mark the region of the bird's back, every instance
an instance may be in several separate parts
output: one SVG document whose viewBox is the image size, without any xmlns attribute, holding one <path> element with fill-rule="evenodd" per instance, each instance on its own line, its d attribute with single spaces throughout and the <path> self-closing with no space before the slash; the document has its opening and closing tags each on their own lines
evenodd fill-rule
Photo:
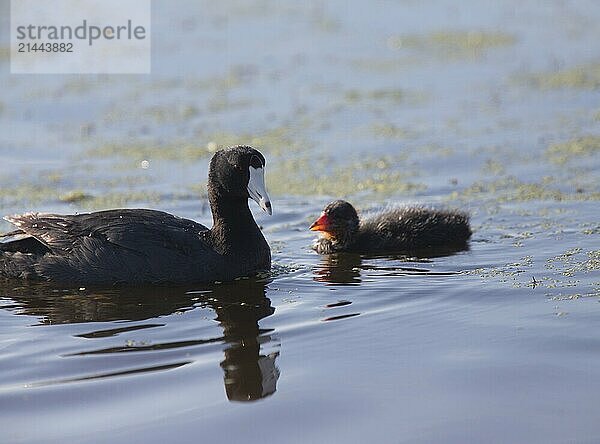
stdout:
<svg viewBox="0 0 600 444">
<path fill-rule="evenodd" d="M 386 251 L 413 251 L 431 248 L 457 247 L 464 246 L 471 235 L 468 214 L 452 210 L 441 210 L 423 207 L 401 207 L 366 216 L 360 223 L 358 236 L 354 247 L 359 250 Z"/>
<path fill-rule="evenodd" d="M 206 280 L 210 276 L 219 277 L 217 272 L 224 268 L 223 259 L 216 254 L 202 236 L 209 230 L 203 225 L 159 211 L 136 209 L 126 209 L 75 215 L 61 215 L 32 213 L 6 218 L 19 228 L 25 238 L 14 242 L 24 243 L 25 239 L 32 247 L 37 240 L 38 250 L 21 248 L 21 252 L 11 241 L 0 246 L 0 274 L 11 277 L 22 277 L 64 282 L 80 282 L 104 284 L 133 283 L 187 282 Z"/>
</svg>

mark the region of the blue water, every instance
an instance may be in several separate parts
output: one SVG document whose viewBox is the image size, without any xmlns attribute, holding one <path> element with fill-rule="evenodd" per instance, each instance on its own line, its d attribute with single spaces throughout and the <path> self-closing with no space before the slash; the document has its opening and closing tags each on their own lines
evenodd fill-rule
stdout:
<svg viewBox="0 0 600 444">
<path fill-rule="evenodd" d="M 253 144 L 265 154 L 274 214 L 270 218 L 250 202 L 274 254 L 272 275 L 237 282 L 188 288 L 130 289 L 53 288 L 10 282 L 0 288 L 0 441 L 5 442 L 273 442 L 464 442 L 598 443 L 600 280 L 599 142 L 600 82 L 598 54 L 600 7 L 594 1 L 506 2 L 274 2 L 153 2 L 153 74 L 135 76 L 11 75 L 8 60 L 0 57 L 0 203 L 3 215 L 28 211 L 78 212 L 117 206 L 157 208 L 210 225 L 211 217 L 203 192 L 209 155 L 184 156 L 179 146 L 203 147 L 224 140 Z M 415 203 L 462 208 L 471 213 L 474 232 L 469 251 L 436 258 L 318 256 L 309 248 L 314 235 L 306 229 L 325 204 L 342 194 L 362 210 L 376 210 L 390 204 Z M 549 146 L 588 137 L 595 148 L 583 153 L 570 152 L 562 162 L 552 158 Z M 578 69 L 586 82 L 568 80 L 544 86 L 543 79 Z M 8 3 L 1 2 L 0 34 L 7 45 Z M 368 180 L 382 174 L 386 189 L 368 187 Z M 358 185 L 338 185 L 351 169 Z M 92 196 L 92 200 L 64 199 L 74 191 Z M 312 192 L 315 179 L 327 187 Z"/>
</svg>

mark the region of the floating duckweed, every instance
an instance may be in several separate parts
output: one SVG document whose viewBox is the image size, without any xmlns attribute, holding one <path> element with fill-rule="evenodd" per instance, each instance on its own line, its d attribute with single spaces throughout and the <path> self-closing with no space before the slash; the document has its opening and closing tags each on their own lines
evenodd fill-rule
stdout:
<svg viewBox="0 0 600 444">
<path fill-rule="evenodd" d="M 585 265 L 586 267 L 589 271 L 596 270 L 600 270 L 600 250 L 594 250 L 587 253 L 589 258 Z"/>
<path fill-rule="evenodd" d="M 589 235 L 600 234 L 600 225 L 596 225 L 595 227 L 590 228 L 586 228 L 582 230 L 582 234 Z"/>
<path fill-rule="evenodd" d="M 278 162 L 277 169 L 269 172 L 267 179 L 269 189 L 272 194 L 287 195 L 317 195 L 346 197 L 360 193 L 376 193 L 380 194 L 411 193 L 425 189 L 425 185 L 408 181 L 406 174 L 395 170 L 391 160 L 385 157 L 380 159 L 367 159 L 341 167 L 329 170 L 324 166 L 329 163 L 326 158 L 316 162 L 314 158 L 296 158 Z"/>
<path fill-rule="evenodd" d="M 579 285 L 579 281 L 574 279 L 558 279 L 548 276 L 530 275 L 533 264 L 533 256 L 526 256 L 516 262 L 497 267 L 475 269 L 467 272 L 469 274 L 477 275 L 484 279 L 496 279 L 501 282 L 506 283 L 511 283 L 514 288 L 535 288 L 539 286 L 550 289 L 575 287 Z M 548 259 L 546 263 L 546 268 L 559 272 L 564 276 L 571 277 L 577 272 L 588 272 L 592 270 L 597 270 L 600 264 L 595 262 L 596 259 L 600 259 L 600 251 L 594 251 L 587 253 L 590 259 L 586 260 L 577 257 L 583 254 L 579 248 L 575 248 L 566 251 L 564 254 Z"/>
<path fill-rule="evenodd" d="M 139 162 L 145 160 L 154 159 L 177 160 L 181 161 L 186 160 L 196 160 L 208 157 L 212 154 L 206 146 L 191 144 L 187 141 L 181 141 L 162 144 L 146 144 L 141 142 L 127 143 L 109 143 L 99 147 L 88 150 L 87 155 L 101 158 L 112 157 L 123 157 L 132 158 Z"/>
<path fill-rule="evenodd" d="M 158 203 L 162 200 L 162 196 L 158 192 L 146 191 L 127 191 L 125 192 L 117 192 L 109 193 L 97 196 L 93 196 L 87 199 L 77 202 L 82 207 L 88 209 L 107 209 L 126 206 L 132 203 L 139 202 L 143 202 Z"/>
<path fill-rule="evenodd" d="M 485 164 L 482 168 L 484 173 L 495 175 L 500 175 L 504 173 L 505 169 L 504 165 L 496 160 L 492 159 L 487 159 L 489 160 L 486 160 Z"/>
<path fill-rule="evenodd" d="M 600 152 L 600 136 L 583 136 L 566 142 L 553 144 L 549 146 L 546 152 L 547 155 L 551 161 L 558 164 L 562 164 L 566 163 L 574 157 L 591 155 L 597 152 Z"/>
<path fill-rule="evenodd" d="M 600 289 L 597 289 L 593 292 L 582 294 L 578 293 L 570 294 L 560 294 L 549 298 L 553 301 L 568 301 L 577 300 L 583 298 L 596 298 L 600 297 Z"/>
<path fill-rule="evenodd" d="M 194 117 L 200 113 L 198 109 L 192 105 L 180 105 L 178 104 L 174 106 L 152 106 L 142 111 L 142 116 L 148 116 L 159 122 L 185 121 Z"/>
<path fill-rule="evenodd" d="M 428 145 L 419 146 L 417 149 L 413 150 L 421 155 L 426 155 L 438 157 L 448 157 L 454 155 L 456 150 L 453 148 L 448 146 L 435 144 L 426 144 Z"/>
<path fill-rule="evenodd" d="M 405 128 L 401 128 L 393 124 L 374 124 L 371 129 L 371 131 L 375 136 L 384 138 L 393 139 L 405 139 L 414 136 L 414 131 Z"/>
<path fill-rule="evenodd" d="M 548 259 L 546 263 L 546 268 L 553 270 L 558 271 L 563 275 L 568 277 L 572 277 L 577 273 L 586 273 L 600 270 L 600 250 L 593 250 L 583 253 L 581 248 L 572 248 L 561 254 Z"/>
<path fill-rule="evenodd" d="M 387 155 L 375 158 L 367 158 L 363 159 L 359 162 L 352 164 L 351 168 L 355 170 L 371 171 L 382 170 L 387 170 L 396 166 L 399 162 L 403 162 L 407 160 L 407 155 L 403 153 L 393 156 Z"/>
<path fill-rule="evenodd" d="M 388 39 L 388 45 L 391 49 L 398 50 L 406 48 L 420 50 L 430 52 L 449 57 L 475 57 L 479 56 L 488 49 L 513 45 L 516 39 L 513 35 L 501 32 L 451 30 L 449 31 L 438 31 L 423 35 L 422 34 L 393 36 Z"/>
<path fill-rule="evenodd" d="M 256 134 L 239 134 L 223 132 L 214 134 L 208 138 L 208 146 L 212 149 L 218 149 L 239 144 L 250 145 L 263 151 L 269 154 L 278 156 L 289 152 L 302 150 L 304 146 L 300 139 L 293 134 L 291 128 L 283 126 L 278 127 Z"/>
<path fill-rule="evenodd" d="M 73 179 L 69 181 L 82 188 L 69 189 L 65 188 L 59 173 L 48 172 L 39 176 L 36 182 L 22 182 L 18 184 L 11 182 L 0 186 L 0 206 L 22 207 L 30 205 L 36 205 L 46 202 L 60 202 L 72 204 L 85 208 L 93 208 L 108 207 L 128 204 L 132 202 L 157 202 L 162 198 L 157 192 L 137 191 L 133 189 L 139 185 L 150 182 L 151 178 L 140 176 L 124 176 L 103 179 L 93 178 Z M 93 190 L 112 189 L 118 187 L 130 187 L 129 189 L 121 190 L 101 195 L 95 195 L 85 190 Z M 189 193 L 175 196 L 176 198 L 187 198 Z"/>
<path fill-rule="evenodd" d="M 392 59 L 356 59 L 351 61 L 352 66 L 362 70 L 377 72 L 390 72 L 399 70 L 413 65 L 417 63 L 417 59 L 413 57 L 409 58 L 397 59 L 396 58 Z"/>
<path fill-rule="evenodd" d="M 490 182 L 476 182 L 469 187 L 459 192 L 456 191 L 450 194 L 450 199 L 470 199 L 484 195 L 490 195 L 494 197 L 496 202 L 500 203 L 509 202 L 522 202 L 536 200 L 572 201 L 576 200 L 587 201 L 591 201 L 600 200 L 600 192 L 596 191 L 592 192 L 579 192 L 575 191 L 568 193 L 548 187 L 548 183 L 529 183 L 523 182 L 516 178 L 511 176 Z"/>
<path fill-rule="evenodd" d="M 517 278 L 526 271 L 519 266 L 511 265 L 510 264 L 503 267 L 484 268 L 480 268 L 468 271 L 465 273 L 479 276 L 484 279 L 497 279 L 501 282 L 508 282 L 517 283 Z M 523 266 L 529 267 L 529 265 L 525 265 Z"/>
<path fill-rule="evenodd" d="M 268 154 L 277 156 L 287 152 L 298 150 L 302 148 L 301 142 L 293 137 L 289 128 L 279 127 L 257 134 L 238 134 L 222 132 L 206 136 L 200 136 L 192 142 L 188 140 L 171 141 L 167 143 L 160 142 L 148 143 L 142 142 L 120 143 L 110 143 L 88 150 L 85 157 L 90 156 L 103 158 L 112 157 L 122 157 L 135 159 L 138 163 L 144 160 L 160 159 L 178 161 L 192 161 L 209 157 L 217 150 L 226 147 L 241 144 L 254 146 Z M 204 144 L 198 143 L 199 139 L 207 142 Z"/>
<path fill-rule="evenodd" d="M 239 109 L 251 107 L 254 103 L 252 100 L 248 99 L 230 100 L 227 96 L 223 95 L 218 95 L 207 102 L 207 110 L 212 113 L 222 112 L 223 111 L 235 109 Z"/>
<path fill-rule="evenodd" d="M 219 91 L 227 91 L 238 87 L 247 82 L 255 72 L 253 67 L 238 65 L 233 67 L 224 75 L 218 76 L 204 81 L 200 80 L 199 83 L 202 84 L 207 85 Z"/>
<path fill-rule="evenodd" d="M 49 200 L 57 200 L 59 196 L 57 191 L 52 187 L 42 184 L 22 183 L 18 185 L 11 184 L 0 187 L 0 200 L 1 204 L 6 205 L 17 203 L 27 203 L 31 204 Z"/>
<path fill-rule="evenodd" d="M 216 91 L 223 92 L 231 90 L 243 84 L 255 74 L 254 66 L 237 65 L 232 67 L 229 71 L 214 76 L 204 77 L 191 76 L 164 78 L 158 78 L 139 84 L 143 87 L 143 91 L 149 91 L 158 92 L 168 90 L 173 90 L 182 88 L 188 91 Z M 136 91 L 136 95 L 141 94 Z"/>
<path fill-rule="evenodd" d="M 70 203 L 78 203 L 88 199 L 92 198 L 92 196 L 80 190 L 75 190 L 62 194 L 59 198 L 60 201 Z"/>
<path fill-rule="evenodd" d="M 534 74 L 523 79 L 528 83 L 538 88 L 543 89 L 577 88 L 580 89 L 596 89 L 600 88 L 600 63 L 584 65 L 549 73 Z"/>
<path fill-rule="evenodd" d="M 354 103 L 364 101 L 386 101 L 401 102 L 405 97 L 405 93 L 399 89 L 379 89 L 367 91 L 353 89 L 345 92 L 344 97 L 347 102 Z"/>
<path fill-rule="evenodd" d="M 130 108 L 119 106 L 107 111 L 104 116 L 104 121 L 109 122 L 121 122 L 124 120 L 146 120 L 151 119 L 157 122 L 163 123 L 168 122 L 180 122 L 188 120 L 200 114 L 200 110 L 193 105 L 188 104 L 184 105 L 177 103 L 178 104 L 155 105 L 139 110 L 135 110 Z"/>
</svg>

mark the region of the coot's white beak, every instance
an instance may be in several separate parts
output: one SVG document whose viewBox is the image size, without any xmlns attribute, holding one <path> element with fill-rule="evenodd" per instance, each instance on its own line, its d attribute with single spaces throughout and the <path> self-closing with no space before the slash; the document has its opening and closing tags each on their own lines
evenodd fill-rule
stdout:
<svg viewBox="0 0 600 444">
<path fill-rule="evenodd" d="M 247 188 L 250 198 L 257 202 L 262 209 L 270 215 L 272 214 L 272 209 L 269 196 L 268 195 L 265 188 L 264 175 L 264 168 L 260 167 L 256 168 L 250 165 L 249 170 L 250 176 Z"/>
</svg>

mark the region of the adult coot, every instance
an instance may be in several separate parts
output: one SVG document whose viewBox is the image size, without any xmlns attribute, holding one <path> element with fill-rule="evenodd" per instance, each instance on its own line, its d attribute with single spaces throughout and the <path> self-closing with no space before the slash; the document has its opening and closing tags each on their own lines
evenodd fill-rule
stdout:
<svg viewBox="0 0 600 444">
<path fill-rule="evenodd" d="M 230 280 L 271 268 L 270 248 L 256 223 L 248 206 L 248 198 L 255 200 L 264 211 L 271 215 L 271 204 L 264 185 L 265 159 L 259 151 L 247 146 L 236 146 L 216 152 L 210 162 L 208 182 L 208 197 L 213 217 L 213 227 L 209 229 L 199 223 L 159 211 L 144 209 L 120 209 L 73 215 L 31 213 L 5 217 L 19 229 L 3 236 L 5 240 L 0 246 L 0 276 L 33 279 L 64 283 L 113 285 L 124 284 L 178 284 Z"/>
<path fill-rule="evenodd" d="M 323 232 L 312 248 L 320 254 L 326 254 L 343 251 L 361 253 L 423 252 L 437 250 L 457 250 L 464 249 L 471 234 L 468 215 L 462 212 L 449 210 L 439 210 L 421 207 L 400 207 L 377 213 L 360 220 L 354 207 L 346 201 L 337 200 L 327 205 L 318 219 L 310 226 L 310 230 Z"/>
</svg>

